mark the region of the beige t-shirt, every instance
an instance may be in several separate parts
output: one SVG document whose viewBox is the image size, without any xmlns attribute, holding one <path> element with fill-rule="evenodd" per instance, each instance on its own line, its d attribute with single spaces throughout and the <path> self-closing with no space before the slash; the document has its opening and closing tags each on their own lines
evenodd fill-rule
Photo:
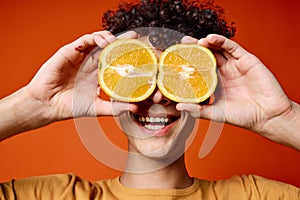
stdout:
<svg viewBox="0 0 300 200">
<path fill-rule="evenodd" d="M 259 199 L 282 200 L 300 200 L 300 189 L 291 185 L 269 180 L 261 177 L 252 175 L 239 177 L 235 176 L 227 180 L 213 181 L 207 181 L 194 178 L 194 182 L 192 186 L 184 189 L 169 189 L 165 190 L 155 189 L 135 189 L 126 187 L 120 183 L 119 178 L 105 180 L 94 182 L 85 181 L 72 174 L 63 174 L 61 175 L 52 175 L 39 177 L 35 177 L 18 180 L 13 180 L 9 182 L 0 184 L 0 199 L 16 199 L 20 200 L 24 199 L 29 200 L 41 199 L 46 200 L 51 199 L 55 200 L 76 199 L 83 200 L 87 199 L 124 200 L 174 200 L 178 199 L 191 200 L 205 199 L 206 200 L 255 200 Z"/>
</svg>

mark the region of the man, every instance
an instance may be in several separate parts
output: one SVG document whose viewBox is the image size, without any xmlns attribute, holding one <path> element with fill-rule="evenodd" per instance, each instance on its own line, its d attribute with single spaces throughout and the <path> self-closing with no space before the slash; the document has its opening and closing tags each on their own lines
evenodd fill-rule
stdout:
<svg viewBox="0 0 300 200">
<path fill-rule="evenodd" d="M 83 198 L 98 199 L 231 199 L 251 199 L 267 198 L 272 199 L 284 197 L 288 199 L 296 198 L 299 193 L 299 189 L 292 186 L 267 180 L 256 176 L 242 177 L 235 177 L 226 181 L 212 182 L 191 178 L 186 171 L 182 153 L 184 149 L 183 142 L 179 140 L 182 133 L 186 133 L 185 126 L 190 119 L 201 117 L 211 119 L 211 112 L 218 113 L 213 116 L 213 120 L 226 122 L 255 131 L 272 140 L 300 149 L 299 118 L 299 105 L 287 98 L 274 77 L 258 59 L 231 40 L 219 35 L 211 34 L 199 40 L 192 37 L 183 37 L 181 43 L 194 43 L 218 50 L 216 54 L 220 75 L 224 81 L 225 94 L 221 94 L 213 105 L 186 104 L 182 103 L 177 104 L 164 97 L 158 89 L 147 100 L 134 104 L 127 104 L 119 102 L 113 103 L 89 96 L 83 91 L 80 97 L 86 100 L 82 107 L 76 108 L 75 117 L 99 115 L 119 115 L 121 124 L 126 133 L 137 133 L 136 122 L 132 117 L 133 114 L 147 117 L 151 106 L 158 105 L 155 113 L 167 114 L 167 119 L 172 118 L 177 119 L 171 122 L 175 128 L 167 131 L 165 137 L 150 137 L 144 140 L 137 137 L 133 134 L 128 135 L 129 145 L 129 151 L 137 153 L 137 157 L 129 157 L 127 170 L 120 178 L 92 183 L 84 181 L 73 175 L 59 175 L 33 178 L 1 184 L 0 194 L 2 198 L 20 198 L 24 197 L 28 199 L 40 198 L 63 199 Z M 82 63 L 93 47 L 98 46 L 102 48 L 117 38 L 107 31 L 102 31 L 96 33 L 85 35 L 72 43 L 63 47 L 51 58 L 45 63 L 30 83 L 13 94 L 1 100 L 0 135 L 1 139 L 60 120 L 67 119 L 73 117 L 74 111 L 71 104 L 74 82 L 79 68 L 84 76 L 77 82 L 77 87 L 97 91 L 97 67 L 80 69 Z M 165 159 L 171 158 L 174 151 L 180 155 L 177 159 L 166 165 Z M 136 33 L 129 32 L 123 37 L 136 38 Z M 226 111 L 222 109 L 226 97 Z M 133 173 L 137 166 L 140 173 Z M 180 1 L 176 1 L 175 5 L 179 8 Z"/>
</svg>

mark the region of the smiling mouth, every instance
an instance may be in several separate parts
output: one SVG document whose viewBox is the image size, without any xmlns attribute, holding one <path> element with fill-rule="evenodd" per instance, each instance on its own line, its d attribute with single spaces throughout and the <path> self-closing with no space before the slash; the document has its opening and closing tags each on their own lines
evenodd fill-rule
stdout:
<svg viewBox="0 0 300 200">
<path fill-rule="evenodd" d="M 176 120 L 180 118 L 180 116 L 155 117 L 152 117 L 148 115 L 143 115 L 133 114 L 133 116 L 135 120 L 139 125 L 144 127 L 149 130 L 153 130 L 154 131 L 162 129 L 167 126 L 171 124 L 176 121 Z"/>
</svg>

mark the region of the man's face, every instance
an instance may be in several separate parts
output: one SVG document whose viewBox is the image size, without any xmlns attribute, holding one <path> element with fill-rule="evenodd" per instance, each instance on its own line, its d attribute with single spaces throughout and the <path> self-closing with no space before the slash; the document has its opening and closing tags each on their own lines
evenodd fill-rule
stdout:
<svg viewBox="0 0 300 200">
<path fill-rule="evenodd" d="M 164 158 L 172 156 L 178 157 L 178 153 L 182 154 L 185 146 L 185 141 L 191 132 L 194 126 L 194 119 L 186 113 L 176 110 L 176 102 L 170 100 L 162 95 L 160 91 L 158 89 L 147 99 L 136 104 L 138 109 L 135 113 L 129 112 L 122 114 L 119 118 L 120 125 L 128 137 L 129 145 L 129 151 L 131 152 L 140 153 L 145 156 L 153 158 Z"/>
<path fill-rule="evenodd" d="M 193 129 L 195 121 L 190 115 L 176 110 L 176 102 L 173 101 L 162 95 L 158 88 L 156 88 L 155 92 L 147 99 L 141 102 L 136 103 L 138 110 L 135 113 L 129 112 L 122 114 L 119 118 L 120 125 L 128 137 L 129 145 L 129 151 L 142 154 L 142 155 L 153 158 L 162 159 L 167 157 L 168 159 L 172 156 L 178 157 L 179 153 L 181 156 L 185 147 L 185 141 Z M 154 49 L 155 52 L 158 58 L 162 52 L 160 50 Z M 143 37 L 143 41 L 147 41 L 147 39 Z"/>
</svg>

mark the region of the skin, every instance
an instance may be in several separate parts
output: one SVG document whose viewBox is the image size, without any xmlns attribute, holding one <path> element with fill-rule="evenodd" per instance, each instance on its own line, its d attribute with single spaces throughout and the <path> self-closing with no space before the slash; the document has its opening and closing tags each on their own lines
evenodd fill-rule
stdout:
<svg viewBox="0 0 300 200">
<path fill-rule="evenodd" d="M 162 94 L 157 87 L 153 94 L 145 100 L 134 104 L 138 108 L 133 112 L 126 112 L 119 117 L 119 122 L 128 139 L 128 150 L 129 152 L 126 170 L 120 178 L 121 183 L 129 187 L 136 188 L 184 188 L 190 186 L 193 182 L 192 178 L 189 177 L 184 162 L 185 141 L 190 134 L 195 122 L 195 118 L 185 112 L 183 113 L 175 108 L 177 103 L 169 99 Z M 152 130 L 146 127 L 134 116 L 147 117 L 151 117 L 168 118 L 174 120 L 169 124 L 165 124 L 164 128 Z M 162 52 L 162 51 L 153 47 L 147 37 L 139 38 L 139 39 L 149 44 L 156 54 L 158 60 Z M 164 183 L 161 185 L 158 183 Z"/>
<path fill-rule="evenodd" d="M 129 151 L 137 152 L 141 153 L 140 151 L 144 152 L 145 155 L 149 155 L 151 157 L 159 157 L 164 156 L 161 154 L 167 154 L 171 150 L 166 149 L 171 145 L 172 146 L 177 142 L 173 142 L 178 136 L 186 122 L 191 117 L 187 115 L 181 115 L 181 112 L 176 109 L 176 105 L 177 103 L 169 99 L 162 94 L 157 87 L 154 92 L 150 97 L 143 101 L 134 104 L 137 109 L 133 112 L 126 113 L 120 116 L 119 120 L 123 130 L 125 131 L 128 137 L 129 141 Z M 141 128 L 143 127 L 134 116 L 153 117 L 164 117 L 173 118 L 174 122 L 171 123 L 172 127 L 169 127 L 168 130 L 160 131 L 162 130 L 150 130 L 146 128 Z M 138 39 L 145 42 L 152 48 L 156 55 L 159 60 L 162 51 L 153 47 L 146 36 Z M 167 123 L 161 123 L 165 125 Z"/>
<path fill-rule="evenodd" d="M 127 168 L 120 178 L 121 183 L 129 187 L 136 188 L 184 188 L 189 186 L 194 182 L 188 175 L 184 162 L 185 141 L 191 132 L 194 124 L 194 118 L 187 114 L 183 114 L 176 109 L 176 103 L 163 96 L 157 88 L 155 92 L 151 97 L 144 101 L 137 104 L 138 109 L 134 114 L 142 115 L 149 114 L 151 117 L 151 108 L 154 108 L 155 112 L 155 116 L 178 116 L 177 120 L 167 126 L 173 126 L 169 129 L 165 128 L 152 131 L 140 126 L 136 120 L 132 120 L 132 115 L 126 113 L 120 116 L 119 120 L 123 130 L 126 132 L 128 140 L 128 147 L 129 153 L 127 164 Z M 135 153 L 134 156 L 130 153 Z M 135 173 L 131 171 L 137 171 Z"/>
<path fill-rule="evenodd" d="M 222 81 L 224 90 L 216 94 L 216 101 L 213 105 L 203 106 L 192 104 L 178 104 L 177 109 L 187 111 L 195 117 L 199 117 L 229 123 L 258 133 L 276 142 L 281 143 L 294 148 L 300 151 L 300 130 L 296 127 L 300 125 L 299 112 L 299 104 L 289 99 L 274 76 L 262 62 L 255 56 L 244 49 L 237 43 L 222 36 L 212 34 L 204 38 L 199 40 L 189 37 L 183 38 L 183 43 L 197 43 L 208 48 L 216 50 L 215 54 L 217 61 L 219 76 Z"/>
<path fill-rule="evenodd" d="M 102 48 L 117 38 L 106 31 L 101 31 L 83 36 L 77 40 L 63 47 L 48 60 L 40 69 L 30 83 L 7 97 L 0 100 L 0 136 L 1 140 L 26 131 L 37 128 L 56 121 L 77 117 L 88 116 L 121 115 L 127 112 L 135 113 L 142 112 L 141 107 L 137 104 L 124 104 L 116 101 L 113 108 L 111 101 L 105 101 L 98 96 L 100 87 L 97 87 L 97 64 L 93 60 L 84 68 L 80 68 L 81 64 L 95 46 Z M 245 50 L 235 42 L 218 35 L 210 35 L 200 40 L 188 37 L 183 38 L 182 43 L 196 43 L 215 50 L 220 78 L 222 79 L 224 90 L 215 94 L 216 98 L 214 104 L 201 106 L 196 104 L 171 103 L 168 112 L 176 115 L 182 111 L 196 118 L 203 118 L 221 121 L 254 131 L 272 140 L 295 148 L 300 150 L 300 112 L 299 105 L 288 98 L 283 91 L 275 78 L 259 59 Z M 137 188 L 183 188 L 192 184 L 192 180 L 186 172 L 183 155 L 172 163 L 157 170 L 138 174 L 125 172 L 120 181 L 125 185 Z M 128 137 L 130 142 L 129 150 L 142 153 L 141 161 L 146 161 L 145 163 L 154 165 L 162 163 L 163 158 L 168 157 L 169 153 L 159 153 L 155 155 L 146 154 L 151 150 L 138 148 L 138 141 Z M 150 103 L 163 104 L 169 103 L 169 100 L 162 96 L 157 89 L 150 99 Z M 170 130 L 171 134 L 164 138 L 160 138 L 160 145 L 153 148 L 160 148 L 171 140 L 176 141 L 180 134 Z M 124 38 L 136 38 L 136 33 L 129 32 Z M 172 145 L 160 152 L 170 152 L 177 145 Z M 76 109 L 72 105 L 72 101 L 76 100 Z M 77 95 L 75 100 L 73 94 L 75 90 Z M 181 145 L 178 152 L 183 152 Z M 133 160 L 129 156 L 129 164 Z"/>
<path fill-rule="evenodd" d="M 108 43 L 116 39 L 109 31 L 101 31 L 90 34 L 86 34 L 75 41 L 61 48 L 46 62 L 45 62 L 29 84 L 7 97 L 0 100 L 0 109 L 1 113 L 6 114 L 0 116 L 0 140 L 22 132 L 40 127 L 56 121 L 68 119 L 73 117 L 113 115 L 112 102 L 103 100 L 97 96 L 97 92 L 99 92 L 97 76 L 97 61 L 91 62 L 91 65 L 87 65 L 83 68 L 80 67 L 85 58 L 88 56 L 92 49 L 98 46 L 101 48 L 105 47 Z M 118 103 L 114 105 L 114 115 L 117 115 L 127 110 L 134 110 L 136 107 L 126 104 Z M 76 92 L 80 101 L 74 110 L 72 104 L 73 100 L 73 93 Z M 135 33 L 130 32 L 120 37 L 132 38 L 137 37 Z M 75 79 L 77 80 L 75 88 Z"/>
</svg>

